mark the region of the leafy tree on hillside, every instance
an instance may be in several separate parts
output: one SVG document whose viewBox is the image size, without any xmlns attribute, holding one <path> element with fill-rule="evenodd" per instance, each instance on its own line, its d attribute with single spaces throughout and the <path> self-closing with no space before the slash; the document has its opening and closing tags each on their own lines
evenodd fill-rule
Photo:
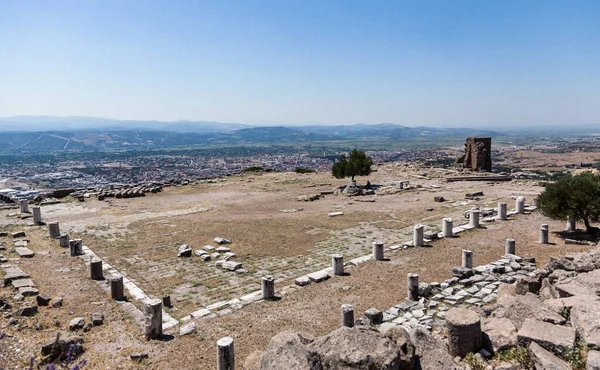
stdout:
<svg viewBox="0 0 600 370">
<path fill-rule="evenodd" d="M 332 168 L 332 173 L 334 177 L 340 179 L 346 177 L 351 177 L 353 181 L 355 176 L 364 176 L 370 174 L 371 171 L 372 159 L 366 155 L 364 151 L 359 151 L 354 149 L 347 158 L 345 154 L 344 154 L 335 162 Z"/>
<path fill-rule="evenodd" d="M 562 177 L 554 183 L 548 184 L 545 189 L 537 198 L 537 204 L 543 214 L 548 217 L 555 219 L 565 219 L 569 217 L 578 221 L 583 221 L 589 233 L 596 229 L 590 225 L 590 222 L 598 222 L 600 218 L 600 175 L 594 174 L 590 172 L 585 172 L 575 176 L 567 175 Z"/>
</svg>

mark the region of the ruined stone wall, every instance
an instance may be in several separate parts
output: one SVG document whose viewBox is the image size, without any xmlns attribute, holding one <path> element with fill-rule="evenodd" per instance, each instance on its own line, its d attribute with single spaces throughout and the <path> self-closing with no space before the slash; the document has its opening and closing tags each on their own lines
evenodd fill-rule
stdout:
<svg viewBox="0 0 600 370">
<path fill-rule="evenodd" d="M 490 172 L 492 164 L 491 159 L 491 138 L 482 138 L 468 137 L 465 146 L 465 150 L 464 167 L 476 171 L 486 171 Z"/>
</svg>

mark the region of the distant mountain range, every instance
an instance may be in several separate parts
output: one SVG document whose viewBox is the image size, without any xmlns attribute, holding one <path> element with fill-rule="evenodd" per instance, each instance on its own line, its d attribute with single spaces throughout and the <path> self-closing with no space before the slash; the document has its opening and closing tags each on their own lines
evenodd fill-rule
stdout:
<svg viewBox="0 0 600 370">
<path fill-rule="evenodd" d="M 258 143 L 282 144 L 354 140 L 406 140 L 414 138 L 485 136 L 493 136 L 497 133 L 492 131 L 463 128 L 408 127 L 389 123 L 370 125 L 364 124 L 329 126 L 255 127 L 234 123 L 223 123 L 199 121 L 189 122 L 129 121 L 82 117 L 23 117 L 0 118 L 0 131 L 4 131 L 0 137 L 0 150 L 16 151 L 91 150 L 136 148 L 143 149 L 177 147 L 177 146 Z"/>
</svg>

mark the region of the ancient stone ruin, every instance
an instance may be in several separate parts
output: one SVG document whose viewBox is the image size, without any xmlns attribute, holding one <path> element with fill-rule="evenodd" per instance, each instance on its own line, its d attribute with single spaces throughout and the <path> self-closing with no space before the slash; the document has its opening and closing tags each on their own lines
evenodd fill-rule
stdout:
<svg viewBox="0 0 600 370">
<path fill-rule="evenodd" d="M 485 171 L 490 172 L 492 164 L 491 159 L 491 138 L 480 138 L 470 137 L 466 139 L 465 148 L 465 154 L 458 158 L 456 164 L 462 164 L 464 168 L 476 171 Z"/>
</svg>

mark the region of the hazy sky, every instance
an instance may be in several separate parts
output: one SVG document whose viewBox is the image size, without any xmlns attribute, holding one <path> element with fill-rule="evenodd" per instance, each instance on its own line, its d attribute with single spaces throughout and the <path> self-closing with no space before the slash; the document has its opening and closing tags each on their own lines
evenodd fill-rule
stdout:
<svg viewBox="0 0 600 370">
<path fill-rule="evenodd" d="M 294 0 L 162 1 L 142 0 L 54 1 L 0 0 L 0 117 L 16 115 L 81 115 L 123 119 L 202 120 L 274 124 L 309 123 L 341 124 L 390 122 L 409 125 L 460 126 L 486 125 L 600 124 L 600 1 L 532 1 L 483 0 L 473 1 Z"/>
</svg>

